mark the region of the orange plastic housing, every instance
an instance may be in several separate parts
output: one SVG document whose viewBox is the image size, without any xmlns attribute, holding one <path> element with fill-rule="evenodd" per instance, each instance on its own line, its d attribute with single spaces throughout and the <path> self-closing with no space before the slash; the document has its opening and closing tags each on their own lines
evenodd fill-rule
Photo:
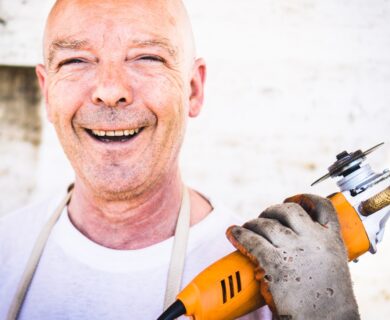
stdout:
<svg viewBox="0 0 390 320">
<path fill-rule="evenodd" d="M 257 309 L 266 304 L 263 298 L 260 294 L 260 282 L 255 279 L 253 265 L 250 260 L 243 256 L 239 251 L 235 251 L 221 259 L 207 268 L 201 273 L 179 294 L 177 298 L 182 301 L 186 308 L 186 315 L 198 320 L 204 320 L 235 319 L 240 316 Z"/>
<path fill-rule="evenodd" d="M 342 238 L 346 247 L 348 255 L 350 261 L 355 259 L 361 255 L 369 250 L 370 244 L 368 237 L 363 224 L 360 218 L 355 210 L 342 193 L 336 193 L 328 197 L 331 201 L 337 212 L 340 225 L 341 232 Z"/>
<path fill-rule="evenodd" d="M 186 315 L 198 320 L 230 320 L 235 319 L 265 305 L 265 301 L 260 292 L 260 282 L 255 278 L 254 267 L 250 260 L 237 251 L 235 251 L 221 259 L 207 268 L 201 273 L 179 294 L 177 298 L 182 301 L 186 309 Z M 341 228 L 341 234 L 347 249 L 350 261 L 354 259 L 369 250 L 369 240 L 363 225 L 356 211 L 349 203 L 342 193 L 337 193 L 328 197 L 333 204 L 338 214 Z"/>
</svg>

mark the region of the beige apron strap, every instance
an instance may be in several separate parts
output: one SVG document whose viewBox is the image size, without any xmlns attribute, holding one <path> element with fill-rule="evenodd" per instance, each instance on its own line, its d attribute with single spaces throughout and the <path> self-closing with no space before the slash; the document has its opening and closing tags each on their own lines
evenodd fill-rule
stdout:
<svg viewBox="0 0 390 320">
<path fill-rule="evenodd" d="M 187 248 L 188 237 L 190 225 L 190 201 L 188 188 L 184 187 L 183 190 L 182 202 L 176 227 L 171 258 L 168 274 L 167 284 L 164 303 L 164 311 L 176 300 L 176 297 L 180 290 Z"/>
<path fill-rule="evenodd" d="M 190 201 L 188 188 L 184 187 L 183 190 L 182 202 L 176 227 L 174 240 L 171 259 L 169 268 L 167 286 L 164 305 L 166 309 L 170 304 L 174 302 L 180 289 L 186 253 L 188 238 L 190 223 Z M 73 185 L 68 189 L 68 193 L 59 205 L 42 230 L 38 237 L 28 261 L 20 282 L 11 304 L 6 320 L 17 320 L 24 300 L 44 249 L 46 243 L 51 231 L 71 197 Z"/>
<path fill-rule="evenodd" d="M 56 209 L 54 213 L 47 222 L 40 233 L 36 241 L 31 254 L 28 261 L 20 282 L 16 292 L 14 296 L 7 316 L 7 320 L 14 320 L 18 318 L 21 308 L 27 292 L 31 283 L 32 279 L 37 267 L 46 243 L 49 236 L 53 227 L 57 221 L 66 205 L 67 205 L 71 197 L 73 185 L 69 187 L 68 192 L 64 199 L 61 202 Z"/>
</svg>

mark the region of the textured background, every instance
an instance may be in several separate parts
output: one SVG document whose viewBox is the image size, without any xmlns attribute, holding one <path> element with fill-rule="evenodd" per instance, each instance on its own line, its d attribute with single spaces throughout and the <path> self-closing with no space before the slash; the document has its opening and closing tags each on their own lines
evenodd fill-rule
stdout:
<svg viewBox="0 0 390 320">
<path fill-rule="evenodd" d="M 282 200 L 286 196 L 300 192 L 312 192 L 325 195 L 337 190 L 333 181 L 329 181 L 310 189 L 310 183 L 323 174 L 334 159 L 335 154 L 343 150 L 366 149 L 383 140 L 388 144 L 370 157 L 371 165 L 378 170 L 390 167 L 389 109 L 390 99 L 390 2 L 385 0 L 330 0 L 326 1 L 304 0 L 279 1 L 275 0 L 186 0 L 194 26 L 199 55 L 205 57 L 209 67 L 205 106 L 200 118 L 191 121 L 182 157 L 184 175 L 189 184 L 215 197 L 222 199 L 231 209 L 248 218 L 258 213 L 266 206 Z M 36 201 L 64 188 L 65 183 L 72 180 L 72 173 L 58 145 L 52 128 L 48 125 L 41 111 L 42 124 L 30 129 L 28 136 L 19 134 L 24 126 L 16 126 L 9 118 L 11 103 L 0 95 L 0 214 L 30 201 Z M 40 61 L 40 48 L 44 17 L 53 1 L 23 0 L 0 0 L 0 64 L 31 66 Z M 367 255 L 351 267 L 357 295 L 363 319 L 390 319 L 390 232 L 386 233 L 379 253 L 375 256 Z M 42 127 L 42 134 L 39 140 L 30 137 Z M 4 90 L 6 79 L 3 75 L 0 85 Z M 34 116 L 42 108 L 31 111 Z"/>
</svg>

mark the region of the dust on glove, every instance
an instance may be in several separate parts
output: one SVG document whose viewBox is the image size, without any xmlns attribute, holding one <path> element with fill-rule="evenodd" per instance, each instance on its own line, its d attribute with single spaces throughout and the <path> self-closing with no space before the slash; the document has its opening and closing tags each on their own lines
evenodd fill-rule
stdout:
<svg viewBox="0 0 390 320">
<path fill-rule="evenodd" d="M 269 207 L 258 218 L 245 223 L 242 227 L 234 226 L 228 229 L 227 236 L 235 247 L 254 262 L 256 266 L 256 276 L 261 282 L 261 293 L 272 310 L 281 319 L 309 319 L 313 320 L 326 319 L 354 320 L 360 319 L 357 304 L 354 297 L 345 248 L 340 233 L 340 228 L 335 209 L 328 199 L 306 194 L 297 196 L 287 199 L 285 203 Z"/>
</svg>

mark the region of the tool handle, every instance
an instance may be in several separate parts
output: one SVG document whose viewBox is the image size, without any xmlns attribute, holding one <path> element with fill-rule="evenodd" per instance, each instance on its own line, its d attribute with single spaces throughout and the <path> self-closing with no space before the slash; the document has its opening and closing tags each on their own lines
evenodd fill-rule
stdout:
<svg viewBox="0 0 390 320">
<path fill-rule="evenodd" d="M 255 273 L 254 266 L 250 260 L 237 251 L 236 251 L 219 260 L 210 266 L 197 276 L 177 297 L 184 304 L 187 316 L 191 316 L 196 320 L 232 320 L 244 315 L 265 305 L 265 300 L 260 291 L 260 282 L 259 275 Z M 349 260 L 353 260 L 362 254 L 368 251 L 370 246 L 369 240 L 362 222 L 357 213 L 342 193 L 336 193 L 328 197 L 334 206 L 337 212 L 340 224 L 341 234 L 348 253 Z"/>
</svg>

